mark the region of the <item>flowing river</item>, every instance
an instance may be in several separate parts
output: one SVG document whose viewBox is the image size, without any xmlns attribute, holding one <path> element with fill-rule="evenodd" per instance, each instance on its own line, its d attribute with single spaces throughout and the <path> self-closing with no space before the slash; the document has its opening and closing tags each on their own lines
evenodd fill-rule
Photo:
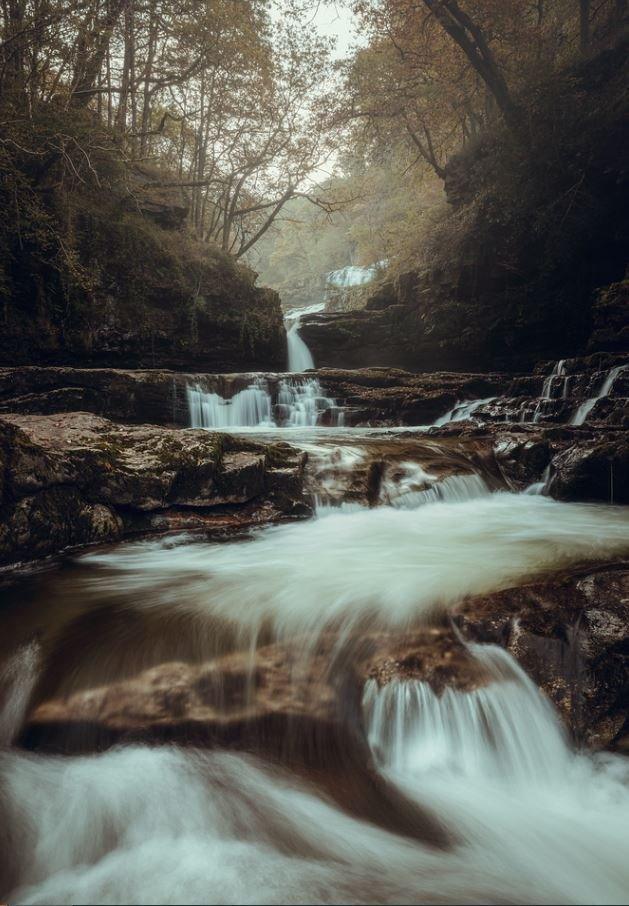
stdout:
<svg viewBox="0 0 629 906">
<path fill-rule="evenodd" d="M 361 669 L 383 638 L 402 643 L 416 632 L 443 632 L 457 603 L 469 596 L 495 593 L 573 567 L 629 555 L 629 512 L 621 507 L 556 502 L 539 492 L 513 493 L 494 464 L 462 453 L 455 445 L 416 433 L 343 428 L 342 412 L 322 426 L 320 414 L 336 410 L 314 377 L 299 381 L 283 376 L 277 401 L 259 381 L 228 401 L 199 387 L 189 387 L 190 420 L 193 426 L 235 431 L 254 427 L 261 437 L 288 439 L 308 455 L 308 484 L 316 504 L 314 517 L 209 540 L 185 534 L 100 548 L 7 584 L 0 656 L 0 898 L 9 903 L 624 903 L 629 895 L 629 762 L 619 754 L 579 752 L 568 737 L 557 712 L 507 649 L 458 640 L 475 681 L 442 689 L 400 673 L 384 683 Z M 297 333 L 292 338 L 297 372 L 309 366 Z M 448 423 L 471 417 L 466 403 L 445 417 Z M 134 730 L 143 718 L 157 731 L 147 738 Z M 172 729 L 179 719 L 187 734 L 186 745 Z"/>
</svg>

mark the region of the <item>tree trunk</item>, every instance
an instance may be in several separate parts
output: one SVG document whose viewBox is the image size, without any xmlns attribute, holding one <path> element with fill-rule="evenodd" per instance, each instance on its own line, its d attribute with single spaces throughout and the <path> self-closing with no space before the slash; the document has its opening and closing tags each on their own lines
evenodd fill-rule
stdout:
<svg viewBox="0 0 629 906">
<path fill-rule="evenodd" d="M 106 13 L 102 21 L 99 21 L 95 28 L 91 45 L 88 39 L 86 22 L 81 39 L 83 43 L 82 48 L 78 56 L 76 69 L 71 86 L 71 105 L 77 107 L 86 107 L 91 100 L 96 90 L 97 78 L 108 50 L 114 29 L 122 12 L 126 7 L 129 0 L 108 0 Z"/>
<path fill-rule="evenodd" d="M 579 0 L 579 15 L 580 37 L 580 49 L 582 54 L 587 54 L 590 46 L 590 0 Z"/>
<path fill-rule="evenodd" d="M 425 5 L 435 17 L 444 29 L 461 48 L 474 68 L 479 74 L 494 97 L 507 125 L 514 131 L 518 133 L 521 123 L 520 112 L 512 98 L 505 78 L 493 55 L 483 31 L 459 6 L 456 0 L 423 0 Z"/>
<path fill-rule="evenodd" d="M 118 131 L 123 135 L 126 131 L 132 63 L 132 43 L 133 39 L 132 30 L 132 16 L 129 2 L 125 5 L 124 18 L 124 51 L 118 108 L 116 114 L 115 124 Z"/>
<path fill-rule="evenodd" d="M 158 21 L 155 11 L 155 5 L 151 2 L 149 24 L 149 35 L 144 77 L 141 127 L 140 148 L 140 153 L 143 158 L 150 152 L 150 140 L 151 108 L 152 96 L 150 87 L 156 50 Z"/>
</svg>

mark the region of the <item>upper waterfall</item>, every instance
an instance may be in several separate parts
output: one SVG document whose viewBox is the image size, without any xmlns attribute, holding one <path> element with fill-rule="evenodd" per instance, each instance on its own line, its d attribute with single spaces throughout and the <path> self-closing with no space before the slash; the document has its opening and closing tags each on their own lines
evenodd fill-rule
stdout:
<svg viewBox="0 0 629 906">
<path fill-rule="evenodd" d="M 326 303 L 322 302 L 299 309 L 292 309 L 286 312 L 284 319 L 287 339 L 288 367 L 289 372 L 296 373 L 301 373 L 315 367 L 312 355 L 299 333 L 301 318 L 304 314 L 313 314 L 323 311 Z"/>
</svg>

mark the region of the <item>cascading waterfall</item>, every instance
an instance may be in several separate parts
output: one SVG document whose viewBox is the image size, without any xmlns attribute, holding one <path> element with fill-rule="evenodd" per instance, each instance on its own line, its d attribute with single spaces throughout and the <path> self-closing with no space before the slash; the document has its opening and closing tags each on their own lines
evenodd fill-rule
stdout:
<svg viewBox="0 0 629 906">
<path fill-rule="evenodd" d="M 312 355 L 306 344 L 301 337 L 299 333 L 300 323 L 300 317 L 295 317 L 291 324 L 287 326 L 288 368 L 290 372 L 301 373 L 315 367 Z"/>
<path fill-rule="evenodd" d="M 395 680 L 380 688 L 375 680 L 367 681 L 363 701 L 370 745 L 381 767 L 402 774 L 417 774 L 433 770 L 445 770 L 471 779 L 480 774 L 488 778 L 540 782 L 561 777 L 571 756 L 563 730 L 551 705 L 508 652 L 496 646 L 471 645 L 470 652 L 484 667 L 490 681 L 471 691 L 461 691 L 447 687 L 440 696 L 425 682 L 410 680 Z"/>
<path fill-rule="evenodd" d="M 314 361 L 311 353 L 299 332 L 300 328 L 301 318 L 304 314 L 313 314 L 323 311 L 326 303 L 320 302 L 304 308 L 291 310 L 286 313 L 284 318 L 287 341 L 288 371 L 294 373 L 302 373 L 315 367 Z"/>
<path fill-rule="evenodd" d="M 244 428 L 272 429 L 279 427 L 313 427 L 324 421 L 328 425 L 340 427 L 344 425 L 344 412 L 334 399 L 326 396 L 318 378 L 284 378 L 276 382 L 275 400 L 269 388 L 269 382 L 262 375 L 252 380 L 249 386 L 237 392 L 231 398 L 225 398 L 213 391 L 206 391 L 198 384 L 187 386 L 186 393 L 191 427 L 221 430 Z M 305 312 L 312 313 L 323 309 L 325 304 L 321 303 L 304 309 L 287 313 L 285 318 L 288 349 L 289 371 L 297 374 L 314 368 L 312 356 L 299 334 L 300 316 Z"/>
<path fill-rule="evenodd" d="M 15 749 L 0 750 L 0 894 L 5 902 L 32 903 L 388 903 L 623 902 L 629 889 L 629 854 L 626 839 L 629 772 L 620 757 L 591 758 L 571 752 L 551 706 L 505 650 L 473 645 L 468 651 L 481 665 L 478 687 L 466 692 L 447 688 L 439 695 L 423 681 L 395 680 L 381 688 L 372 679 L 348 701 L 341 683 L 337 690 L 341 742 L 366 729 L 362 746 L 348 746 L 347 761 L 320 794 L 321 771 L 305 772 L 308 784 L 270 761 L 225 751 L 126 744 L 99 754 L 57 757 Z M 258 530 L 245 542 L 195 543 L 185 538 L 135 542 L 85 555 L 73 569 L 84 570 L 74 592 L 87 601 L 90 620 L 108 611 L 115 617 L 107 635 L 96 634 L 90 621 L 85 676 L 72 667 L 67 682 L 78 682 L 87 702 L 99 691 L 91 673 L 96 662 L 118 680 L 117 649 L 125 644 L 128 616 L 138 633 L 122 672 L 133 677 L 151 658 L 150 638 L 164 656 L 189 627 L 192 659 L 242 651 L 253 677 L 255 657 L 270 641 L 291 651 L 291 680 L 322 653 L 325 638 L 334 633 L 328 670 L 362 633 L 407 633 L 471 595 L 484 594 L 575 563 L 629 553 L 629 518 L 622 508 L 561 503 L 538 495 L 492 493 L 480 474 L 439 474 L 443 453 L 427 439 L 425 463 L 402 457 L 383 472 L 379 507 Z M 0 720 L 5 743 L 17 734 L 37 675 L 38 651 L 26 645 L 0 678 Z M 364 447 L 329 448 L 329 473 L 322 467 L 319 490 L 369 465 Z M 342 799 L 346 785 L 355 790 L 360 809 Z M 167 638 L 157 637 L 144 627 L 166 626 Z M 168 689 L 176 708 L 185 686 Z M 123 697 L 118 715 L 126 716 L 133 704 Z M 279 688 L 290 699 L 293 686 Z"/>
<path fill-rule="evenodd" d="M 620 757 L 575 755 L 550 704 L 505 649 L 468 644 L 469 656 L 480 663 L 476 687 L 435 689 L 421 680 L 395 679 L 382 686 L 374 679 L 345 686 L 354 654 L 392 636 L 404 641 L 440 622 L 466 597 L 493 593 L 569 567 L 629 555 L 629 515 L 620 507 L 560 503 L 545 496 L 551 468 L 523 494 L 507 493 L 500 472 L 476 450 L 425 432 L 340 431 L 292 432 L 288 438 L 308 454 L 306 480 L 321 519 L 257 528 L 244 541 L 200 541 L 184 536 L 139 541 L 88 553 L 72 566 L 67 588 L 87 603 L 82 635 L 73 622 L 60 647 L 65 675 L 52 700 L 113 701 L 116 720 L 134 719 L 136 699 L 112 694 L 108 680 L 150 685 L 148 665 L 170 666 L 174 680 L 165 693 L 175 713 L 190 690 L 181 679 L 190 663 L 213 664 L 221 697 L 199 680 L 200 721 L 256 727 L 258 663 L 280 675 L 287 650 L 286 686 L 269 684 L 270 724 L 290 751 L 309 725 L 311 699 L 300 700 L 295 679 L 316 668 L 326 678 L 345 762 L 325 777 L 319 765 L 280 769 L 271 760 L 214 750 L 126 744 L 88 757 L 56 757 L 9 747 L 20 735 L 41 668 L 39 642 L 26 642 L 0 671 L 0 899 L 24 904 L 153 902 L 384 903 L 625 902 L 629 886 L 629 847 L 626 840 L 629 770 Z M 191 426 L 218 430 L 300 428 L 343 424 L 343 413 L 314 376 L 261 375 L 227 399 L 196 384 L 187 389 Z M 438 426 L 480 417 L 493 398 L 461 402 L 434 423 Z M 564 364 L 559 362 L 543 385 L 549 399 L 568 392 Z M 606 375 L 599 397 L 611 391 L 622 365 Z M 316 744 L 329 742 L 329 722 Z M 323 684 L 312 694 L 313 713 Z"/>
<path fill-rule="evenodd" d="M 201 428 L 228 429 L 247 426 L 258 427 L 275 427 L 275 422 L 272 416 L 272 400 L 265 383 L 257 379 L 248 387 L 238 392 L 230 399 L 225 399 L 215 392 L 205 392 L 199 385 L 188 386 L 186 390 L 191 428 Z"/>
<path fill-rule="evenodd" d="M 475 400 L 471 401 L 469 400 L 457 403 L 455 407 L 433 422 L 433 427 L 438 427 L 472 418 L 472 417 L 482 406 L 487 405 L 494 401 L 497 397 L 490 397 L 488 398 Z"/>
<path fill-rule="evenodd" d="M 340 269 L 330 272 L 326 276 L 326 281 L 329 286 L 344 289 L 351 287 L 362 286 L 372 282 L 380 271 L 386 268 L 388 262 L 384 260 L 368 266 L 349 265 Z"/>
<path fill-rule="evenodd" d="M 379 768 L 404 791 L 441 818 L 445 825 L 452 828 L 459 842 L 456 849 L 467 863 L 493 875 L 493 894 L 486 899 L 475 886 L 459 890 L 463 902 L 622 902 L 629 884 L 628 847 L 622 827 L 629 804 L 629 768 L 620 756 L 593 758 L 572 753 L 554 709 L 508 653 L 498 647 L 472 645 L 470 651 L 489 673 L 489 683 L 469 692 L 447 689 L 438 696 L 428 684 L 416 681 L 394 681 L 380 689 L 374 679 L 365 686 L 363 704 L 371 749 Z"/>
<path fill-rule="evenodd" d="M 572 425 L 578 426 L 584 424 L 591 411 L 599 400 L 609 395 L 617 378 L 628 366 L 626 365 L 620 365 L 610 370 L 610 371 L 603 382 L 599 391 L 595 397 L 585 400 L 579 407 L 575 413 L 570 423 Z"/>
<path fill-rule="evenodd" d="M 165 608 L 170 612 L 194 613 L 214 626 L 222 619 L 257 638 L 265 626 L 279 635 L 314 639 L 333 625 L 341 635 L 366 622 L 393 627 L 408 626 L 414 620 L 447 609 L 466 595 L 479 595 L 514 585 L 532 574 L 539 575 L 589 560 L 604 559 L 629 553 L 629 514 L 622 508 L 561 503 L 543 496 L 499 492 L 456 502 L 438 501 L 407 509 L 386 506 L 330 515 L 326 518 L 270 527 L 242 544 L 197 544 L 175 547 L 165 558 L 162 542 L 131 543 L 115 551 L 85 555 L 84 562 L 103 568 L 93 576 L 93 583 L 125 598 L 131 582 L 138 607 Z"/>
<path fill-rule="evenodd" d="M 275 404 L 266 381 L 258 378 L 248 387 L 234 394 L 229 400 L 214 392 L 205 391 L 198 385 L 188 386 L 186 390 L 191 427 L 221 430 L 230 430 L 249 427 L 272 429 L 278 427 L 314 427 L 325 417 L 330 425 L 343 426 L 344 413 L 334 399 L 325 396 L 320 383 L 317 379 L 284 379 L 277 382 L 277 400 Z"/>
</svg>

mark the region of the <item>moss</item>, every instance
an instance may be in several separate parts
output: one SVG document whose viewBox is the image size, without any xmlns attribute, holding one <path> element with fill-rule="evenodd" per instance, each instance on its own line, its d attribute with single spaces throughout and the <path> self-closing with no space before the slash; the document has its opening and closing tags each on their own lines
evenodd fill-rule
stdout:
<svg viewBox="0 0 629 906">
<path fill-rule="evenodd" d="M 165 174 L 125 163 L 103 135 L 103 146 L 111 149 L 92 162 L 97 174 L 82 172 L 82 181 L 70 178 L 59 161 L 50 165 L 43 178 L 31 156 L 5 146 L 0 147 L 0 204 L 14 215 L 0 224 L 0 299 L 4 300 L 4 330 L 0 338 L 0 361 L 15 363 L 37 360 L 66 364 L 123 364 L 132 367 L 202 367 L 207 371 L 281 368 L 284 355 L 281 313 L 278 296 L 255 288 L 253 274 L 219 249 L 200 242 L 185 230 L 185 200 L 181 194 L 170 197 L 159 186 Z M 51 140 L 60 124 L 55 119 L 36 124 L 21 139 L 39 149 Z M 95 126 L 68 113 L 62 132 L 78 138 Z"/>
</svg>

